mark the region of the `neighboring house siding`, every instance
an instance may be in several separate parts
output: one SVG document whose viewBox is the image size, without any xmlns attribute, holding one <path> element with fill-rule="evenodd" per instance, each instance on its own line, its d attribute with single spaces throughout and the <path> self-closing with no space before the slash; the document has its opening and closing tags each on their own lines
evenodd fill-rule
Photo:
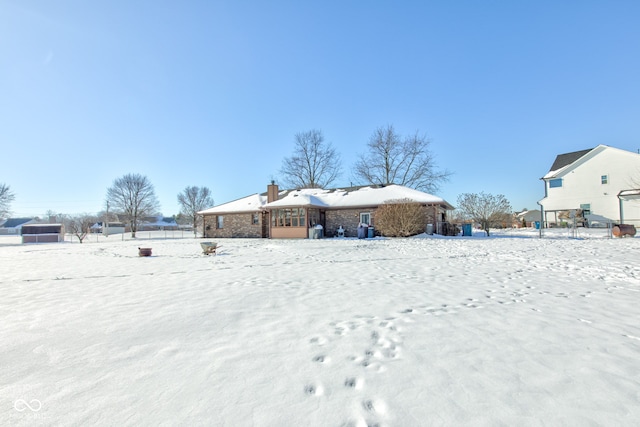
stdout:
<svg viewBox="0 0 640 427">
<path fill-rule="evenodd" d="M 253 213 L 231 213 L 233 214 L 204 215 L 205 223 L 205 237 L 210 238 L 259 238 L 263 237 L 263 222 L 266 217 L 260 213 L 257 225 L 253 223 Z M 223 228 L 218 228 L 218 216 L 223 216 Z"/>
<path fill-rule="evenodd" d="M 582 206 L 589 205 L 590 215 L 603 221 L 618 221 L 620 214 L 618 194 L 621 190 L 636 188 L 640 179 L 640 155 L 635 153 L 604 146 L 598 147 L 581 159 L 576 160 L 572 166 L 552 177 L 545 180 L 546 196 L 541 202 L 546 212 L 547 221 L 553 222 L 554 218 L 548 212 L 561 210 L 578 209 Z M 624 217 L 630 221 L 640 223 L 640 203 L 632 201 L 624 202 Z M 552 188 L 551 181 L 562 178 L 562 186 Z"/>
</svg>

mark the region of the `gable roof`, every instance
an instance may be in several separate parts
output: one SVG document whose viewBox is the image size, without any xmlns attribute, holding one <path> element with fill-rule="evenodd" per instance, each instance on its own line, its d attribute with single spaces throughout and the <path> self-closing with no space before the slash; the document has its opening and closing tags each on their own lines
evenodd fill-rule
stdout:
<svg viewBox="0 0 640 427">
<path fill-rule="evenodd" d="M 242 213 L 259 212 L 266 203 L 267 199 L 266 193 L 264 194 L 256 194 L 258 193 L 226 203 L 198 212 L 198 214 L 231 213 Z"/>
<path fill-rule="evenodd" d="M 33 218 L 10 218 L 6 220 L 6 222 L 1 226 L 4 228 L 13 228 L 18 227 L 31 221 L 33 221 Z"/>
<path fill-rule="evenodd" d="M 572 170 L 590 160 L 602 152 L 607 151 L 625 156 L 633 156 L 637 158 L 640 154 L 633 152 L 601 144 L 592 149 L 579 151 L 558 155 L 552 166 L 550 171 L 541 179 L 545 180 L 563 176 Z"/>
<path fill-rule="evenodd" d="M 442 198 L 400 185 L 389 185 L 387 186 L 366 186 L 332 189 L 311 188 L 279 191 L 279 200 L 268 203 L 266 194 L 256 194 L 227 203 L 197 213 L 200 214 L 213 214 L 255 212 L 281 207 L 315 207 L 325 209 L 332 209 L 370 207 L 375 207 L 381 205 L 390 200 L 407 199 L 417 202 L 427 204 L 442 205 L 449 210 L 454 208 Z"/>
<path fill-rule="evenodd" d="M 569 153 L 561 154 L 557 156 L 549 171 L 550 172 L 556 171 L 564 167 L 573 163 L 594 149 L 585 149 L 587 150 L 582 150 Z"/>
</svg>

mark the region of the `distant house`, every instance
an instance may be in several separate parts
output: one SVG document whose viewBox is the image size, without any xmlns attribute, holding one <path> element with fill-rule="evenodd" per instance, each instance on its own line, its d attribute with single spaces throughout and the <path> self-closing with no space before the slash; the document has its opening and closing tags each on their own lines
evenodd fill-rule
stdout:
<svg viewBox="0 0 640 427">
<path fill-rule="evenodd" d="M 514 215 L 514 226 L 519 228 L 523 226 L 523 221 L 526 227 L 534 227 L 536 222 L 541 220 L 541 210 L 525 210 L 521 212 L 516 212 Z"/>
<path fill-rule="evenodd" d="M 170 217 L 156 216 L 154 217 L 147 217 L 142 219 L 139 224 L 138 229 L 139 231 L 146 230 L 178 230 L 178 225 L 174 217 Z"/>
<path fill-rule="evenodd" d="M 324 236 L 336 236 L 340 227 L 346 237 L 356 237 L 359 224 L 364 224 L 375 228 L 375 214 L 379 206 L 391 200 L 408 199 L 423 204 L 434 227 L 437 232 L 437 225 L 446 222 L 446 211 L 454 209 L 449 203 L 438 197 L 399 185 L 351 187 L 340 189 L 301 189 L 280 191 L 276 184 L 269 184 L 266 193 L 252 195 L 199 212 L 204 217 L 204 235 L 210 238 L 245 237 L 264 238 L 309 238 L 309 229 L 316 226 L 322 226 Z"/>
<path fill-rule="evenodd" d="M 567 222 L 567 218 L 573 218 L 583 215 L 589 226 L 600 225 L 607 222 L 622 222 L 640 225 L 640 205 L 637 194 L 630 190 L 636 190 L 640 182 L 640 154 L 603 145 L 594 148 L 558 155 L 547 174 L 542 177 L 545 188 L 545 197 L 538 202 L 542 206 L 545 225 L 552 226 Z"/>
<path fill-rule="evenodd" d="M 104 222 L 97 222 L 90 227 L 91 233 L 114 234 L 120 234 L 124 233 L 126 229 L 126 224 L 119 222 L 112 222 L 110 220 L 107 224 L 106 230 L 103 226 Z"/>
<path fill-rule="evenodd" d="M 0 235 L 20 235 L 21 229 L 23 225 L 32 224 L 36 222 L 36 220 L 32 218 L 8 218 L 0 228 Z"/>
</svg>

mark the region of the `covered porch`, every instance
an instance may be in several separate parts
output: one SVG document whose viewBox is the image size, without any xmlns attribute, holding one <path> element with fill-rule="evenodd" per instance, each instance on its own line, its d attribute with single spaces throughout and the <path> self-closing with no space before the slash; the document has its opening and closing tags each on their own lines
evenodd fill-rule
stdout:
<svg viewBox="0 0 640 427">
<path fill-rule="evenodd" d="M 271 238 L 309 238 L 313 236 L 318 236 L 317 229 L 323 230 L 326 226 L 325 211 L 326 205 L 314 196 L 310 195 L 299 195 L 292 198 L 283 199 L 268 203 L 265 207 L 269 214 L 269 234 Z"/>
</svg>

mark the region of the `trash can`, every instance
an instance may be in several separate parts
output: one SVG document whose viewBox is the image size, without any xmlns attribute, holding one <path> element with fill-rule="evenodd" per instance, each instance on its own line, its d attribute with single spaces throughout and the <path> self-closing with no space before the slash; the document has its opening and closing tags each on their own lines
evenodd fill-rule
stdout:
<svg viewBox="0 0 640 427">
<path fill-rule="evenodd" d="M 426 233 L 430 235 L 433 235 L 434 231 L 434 225 L 432 224 L 427 224 Z"/>
<path fill-rule="evenodd" d="M 323 237 L 323 227 L 319 224 L 309 228 L 309 238 L 312 239 L 319 239 Z"/>
<path fill-rule="evenodd" d="M 535 221 L 535 229 L 540 229 L 540 221 Z"/>
<path fill-rule="evenodd" d="M 463 236 L 472 236 L 472 224 L 463 224 L 462 226 Z"/>
<path fill-rule="evenodd" d="M 373 238 L 374 236 L 374 227 L 368 227 L 367 230 L 368 230 L 367 233 L 368 238 Z"/>
<path fill-rule="evenodd" d="M 366 238 L 367 234 L 367 228 L 365 227 L 361 224 L 357 229 L 357 235 L 358 239 L 362 239 Z"/>
</svg>

